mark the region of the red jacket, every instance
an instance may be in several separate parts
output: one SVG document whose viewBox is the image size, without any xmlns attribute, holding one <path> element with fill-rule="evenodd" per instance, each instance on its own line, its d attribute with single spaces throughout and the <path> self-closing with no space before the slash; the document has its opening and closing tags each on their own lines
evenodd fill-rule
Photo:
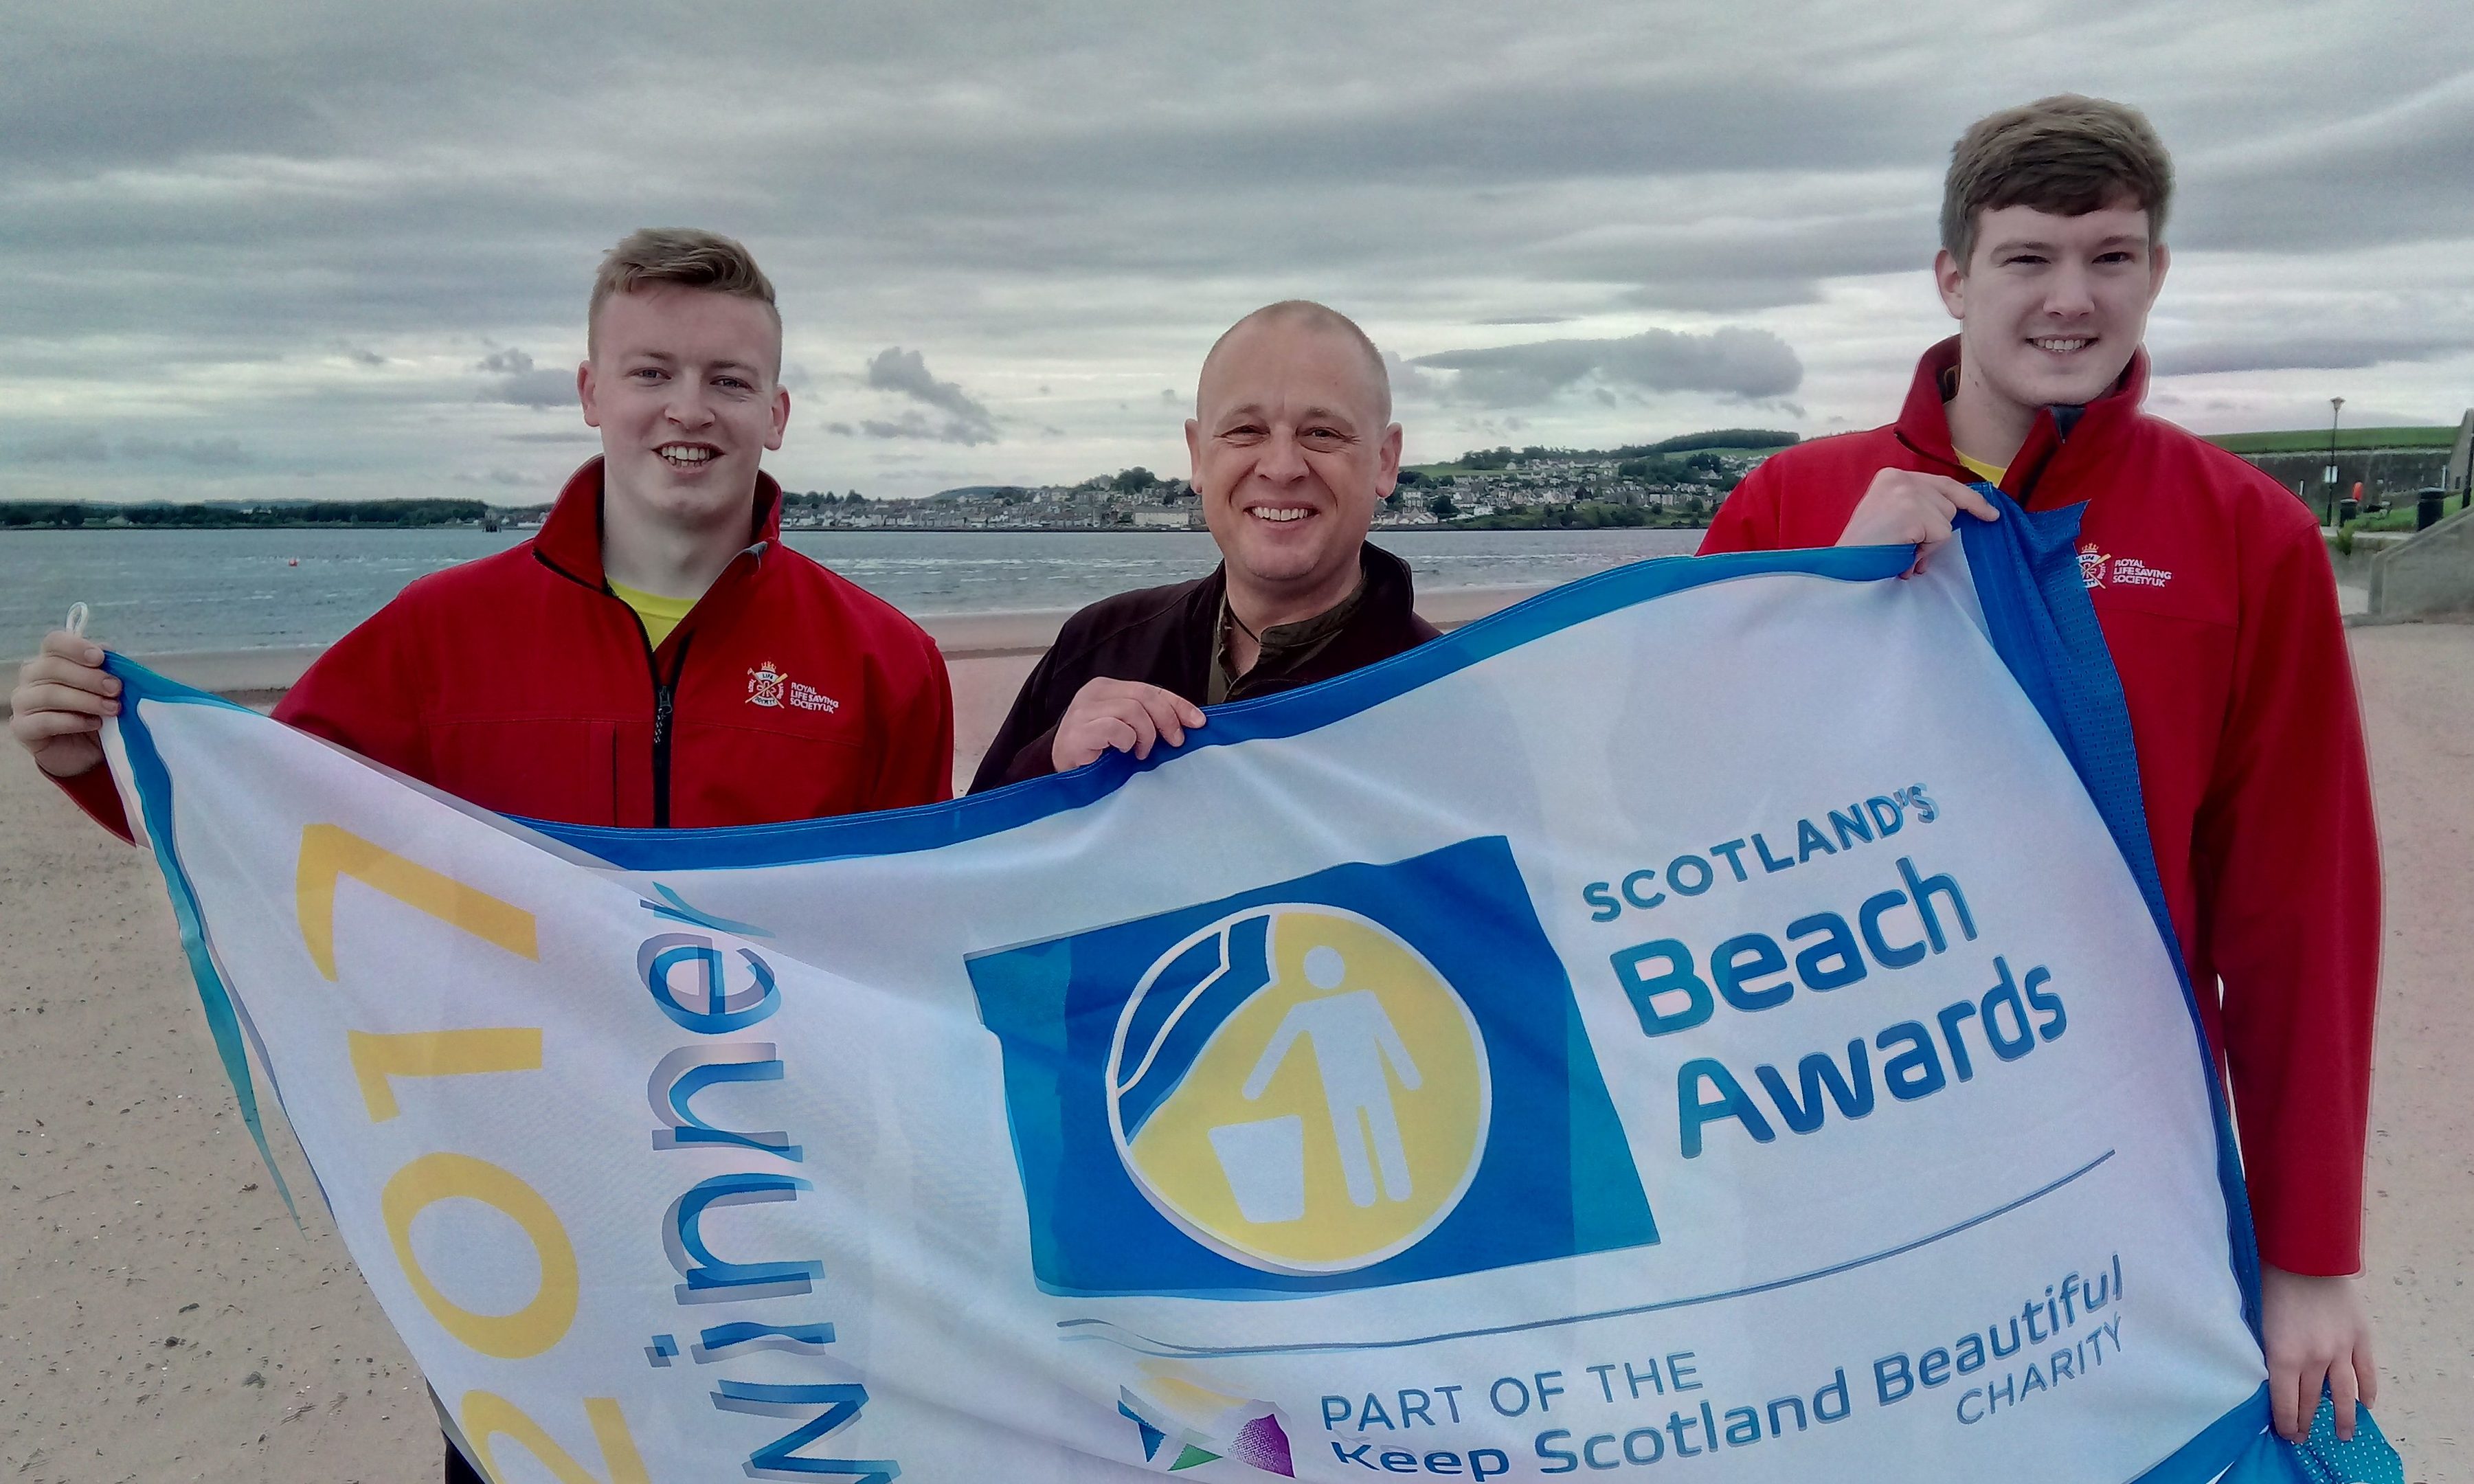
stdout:
<svg viewBox="0 0 2474 1484">
<path fill-rule="evenodd" d="M 2229 1078 L 2263 1258 L 2288 1271 L 2324 1276 L 2358 1270 L 2379 931 L 2379 858 L 2362 730 L 2330 565 L 2315 519 L 2293 494 L 2237 457 L 2139 410 L 2148 377 L 2143 350 L 2113 392 L 2088 406 L 2065 437 L 2050 410 L 2041 412 L 2002 482 L 2006 494 L 2038 511 L 2084 501 L 2081 568 L 2126 697 L 2154 853 L 2210 1041 Z M 1896 425 L 1795 446 L 1766 460 L 1727 499 L 1701 547 L 1704 552 L 1832 546 L 1876 473 L 1890 467 L 1973 479 L 1955 458 L 1943 401 L 1959 354 L 1954 337 L 1925 354 Z"/>
<path fill-rule="evenodd" d="M 746 825 L 903 807 L 950 798 L 953 717 L 946 668 L 932 639 L 897 610 L 779 542 L 779 485 L 760 474 L 754 543 L 738 556 L 658 649 L 648 648 L 639 618 L 605 587 L 600 555 L 601 462 L 596 456 L 571 476 L 539 535 L 508 550 L 424 577 L 334 645 L 283 697 L 274 716 L 460 797 L 499 812 L 562 822 L 634 827 Z M 126 819 L 105 768 L 64 782 L 95 817 L 127 837 Z"/>
</svg>

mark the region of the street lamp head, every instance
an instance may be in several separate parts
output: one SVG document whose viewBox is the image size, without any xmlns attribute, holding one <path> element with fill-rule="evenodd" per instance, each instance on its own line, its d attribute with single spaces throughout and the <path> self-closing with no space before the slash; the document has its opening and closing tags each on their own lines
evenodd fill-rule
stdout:
<svg viewBox="0 0 2474 1484">
<path fill-rule="evenodd" d="M 2341 409 L 2345 400 L 2342 396 L 2337 396 L 2331 398 L 2332 409 Z"/>
</svg>

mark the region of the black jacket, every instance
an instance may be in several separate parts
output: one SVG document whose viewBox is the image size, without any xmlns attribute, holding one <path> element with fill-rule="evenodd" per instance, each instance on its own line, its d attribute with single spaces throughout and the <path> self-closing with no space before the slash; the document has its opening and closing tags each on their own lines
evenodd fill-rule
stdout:
<svg viewBox="0 0 2474 1484">
<path fill-rule="evenodd" d="M 1200 706 L 1204 703 L 1219 636 L 1216 630 L 1225 591 L 1225 568 L 1201 579 L 1115 596 L 1077 612 L 1030 676 L 977 770 L 969 791 L 978 792 L 1051 773 L 1055 729 L 1079 688 L 1096 677 L 1156 684 Z M 1439 630 L 1415 614 L 1411 573 L 1402 560 L 1370 544 L 1360 550 L 1366 585 L 1346 627 L 1293 670 L 1275 677 L 1249 677 L 1245 697 L 1303 686 L 1354 670 L 1437 637 Z"/>
</svg>

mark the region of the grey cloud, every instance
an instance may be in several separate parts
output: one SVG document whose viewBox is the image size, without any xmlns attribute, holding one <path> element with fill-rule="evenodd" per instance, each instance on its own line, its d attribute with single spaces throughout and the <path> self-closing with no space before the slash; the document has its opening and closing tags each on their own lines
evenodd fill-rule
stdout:
<svg viewBox="0 0 2474 1484">
<path fill-rule="evenodd" d="M 1696 213 L 1685 209 L 1673 220 L 1643 219 L 1637 225 L 1614 224 L 1539 250 L 1541 272 L 1632 285 L 1621 297 L 1627 304 L 1662 309 L 1731 313 L 1816 303 L 1823 280 L 1924 268 L 1931 259 L 1936 238 L 1937 183 L 1920 171 L 1869 187 L 1879 198 L 1861 207 L 1842 199 L 1854 193 L 1845 184 L 1815 182 L 1799 206 L 1762 209 L 1743 193 L 1776 188 L 1776 183 L 1733 188 Z"/>
<path fill-rule="evenodd" d="M 998 436 L 991 426 L 956 417 L 935 420 L 912 409 L 894 421 L 863 420 L 858 426 L 868 438 L 883 440 L 923 440 L 973 446 L 996 442 Z"/>
<path fill-rule="evenodd" d="M 478 395 L 478 401 L 540 408 L 576 405 L 578 399 L 573 372 L 539 367 L 528 353 L 515 347 L 497 348 L 473 366 L 474 370 L 494 375 L 497 378 Z"/>
<path fill-rule="evenodd" d="M 1776 398 L 1794 392 L 1803 381 L 1803 367 L 1791 347 L 1771 331 L 1730 327 L 1703 334 L 1656 329 L 1618 339 L 1593 340 L 1567 339 L 1417 356 L 1412 365 L 1460 373 L 1448 394 L 1454 399 L 1498 407 L 1534 405 L 1583 380 L 1593 377 L 1605 385 L 1657 392 L 1707 392 L 1742 400 Z"/>
<path fill-rule="evenodd" d="M 77 463 L 100 463 L 109 460 L 109 450 L 101 435 L 92 431 L 74 431 L 39 437 L 20 447 L 17 455 L 20 462 L 38 465 Z"/>
<path fill-rule="evenodd" d="M 838 436 L 855 436 L 859 430 L 851 423 L 837 421 L 823 424 L 825 430 Z"/>
<path fill-rule="evenodd" d="M 496 379 L 474 399 L 489 403 L 505 403 L 521 408 L 570 408 L 576 403 L 576 373 L 533 364 L 532 358 L 516 347 L 496 347 L 472 367 L 477 371 L 485 371 Z"/>
<path fill-rule="evenodd" d="M 1395 353 L 1387 351 L 1382 353 L 1390 387 L 1395 400 L 1434 400 L 1443 398 L 1451 388 L 1450 378 L 1421 370 L 1418 364 L 1404 359 Z"/>
<path fill-rule="evenodd" d="M 2177 248 L 2240 250 L 2244 275 L 2188 333 L 2190 365 L 2247 365 L 2244 289 L 2296 265 L 2385 279 L 2402 263 L 2443 298 L 2474 230 L 2473 12 L 2421 0 L 2411 17 L 2345 4 L 2315 11 L 2309 47 L 2232 0 L 2099 13 L 2065 0 L 1833 11 L 1827 24 L 1785 26 L 1760 7 L 1675 12 L 1604 0 L 1551 16 L 1458 0 L 1272 1 L 1258 41 L 1214 16 L 1108 0 L 1063 8 L 670 8 L 616 0 L 605 27 L 518 7 L 497 15 L 485 49 L 432 0 L 376 11 L 285 13 L 281 24 L 236 25 L 214 8 L 39 7 L 11 20 L 11 80 L 0 100 L 0 327 L 15 389 L 54 366 L 129 385 L 255 447 L 282 446 L 328 467 L 364 460 L 394 494 L 447 474 L 459 440 L 502 438 L 500 406 L 571 408 L 571 375 L 510 356 L 491 366 L 435 346 L 570 344 L 597 252 L 643 221 L 704 222 L 751 242 L 780 287 L 798 360 L 847 366 L 869 344 L 964 346 L 994 386 L 1056 385 L 1063 434 L 1003 440 L 987 400 L 931 375 L 914 351 L 877 383 L 871 440 L 834 448 L 834 480 L 867 479 L 896 451 L 926 447 L 963 482 L 1057 476 L 1161 458 L 1104 410 L 1200 352 L 1236 312 L 1295 292 L 1337 302 L 1392 344 L 1455 344 L 1474 319 L 1632 311 L 1697 332 L 1754 313 L 1803 351 L 1809 377 L 1727 370 L 1715 397 L 1783 379 L 1827 421 L 1893 383 L 1933 313 L 1922 274 L 1948 142 L 1970 116 L 2045 91 L 2061 56 L 2104 59 L 2086 85 L 2143 104 L 2180 154 Z M 1401 368 L 1403 396 L 1564 389 L 1535 437 L 1641 436 L 1640 385 L 1598 357 L 1516 348 L 1495 366 Z M 707 109 L 654 85 L 686 41 L 762 109 Z M 2408 335 L 2421 310 L 2365 296 L 2360 315 L 2298 313 L 2286 324 Z M 1912 318 L 1845 280 L 1894 270 L 1913 273 Z M 382 377 L 327 353 L 301 371 L 303 337 L 360 361 L 381 345 L 398 359 Z M 1407 86 L 1364 86 L 1363 58 L 1379 50 Z M 1273 38 L 1305 17 L 1327 44 L 1302 53 Z M 286 360 L 276 377 L 174 374 Z M 2327 300 L 2317 282 L 2286 286 L 2297 310 Z M 424 346 L 455 356 L 423 380 Z"/>
<path fill-rule="evenodd" d="M 159 438 L 143 434 L 124 435 L 111 444 L 98 431 L 83 430 L 38 438 L 22 446 L 16 453 L 20 462 L 30 464 L 174 463 L 199 468 L 241 467 L 255 461 L 235 437 Z"/>
<path fill-rule="evenodd" d="M 503 377 L 478 394 L 476 401 L 537 408 L 572 407 L 579 403 L 575 377 L 571 372 L 543 368 Z"/>
<path fill-rule="evenodd" d="M 2154 367 L 2159 376 L 2218 374 L 2299 369 L 2352 370 L 2403 361 L 2423 361 L 2465 351 L 2469 347 L 2466 338 L 2433 335 L 2319 334 L 2262 339 L 2206 341 L 2186 346 L 2151 345 Z"/>
<path fill-rule="evenodd" d="M 1823 299 L 1820 278 L 1790 274 L 1773 278 L 1751 276 L 1661 278 L 1626 290 L 1620 298 L 1625 304 L 1643 308 L 1721 313 L 1738 313 L 1814 304 Z M 1880 271 L 1850 266 L 1849 272 Z"/>
<path fill-rule="evenodd" d="M 254 460 L 235 438 L 158 439 L 141 435 L 131 435 L 120 440 L 119 450 L 122 457 L 130 460 L 173 462 L 203 468 L 240 467 Z"/>
<path fill-rule="evenodd" d="M 2184 160 L 2168 235 L 2179 247 L 2251 249 L 2408 241 L 2474 232 L 2474 194 L 2462 187 L 2474 175 L 2474 72 L 2463 72 L 2386 104 L 2341 119 L 2267 130 Z"/>
<path fill-rule="evenodd" d="M 597 445 L 600 441 L 599 434 L 590 428 L 512 432 L 499 434 L 502 441 L 520 444 L 557 445 Z"/>
<path fill-rule="evenodd" d="M 1205 26 L 1147 14 L 1139 37 L 1122 36 L 1105 17 L 1033 25 L 991 12 L 967 28 L 881 27 L 868 53 L 817 61 L 816 32 L 735 23 L 698 40 L 809 102 L 718 152 L 697 148 L 698 130 L 751 129 L 745 119 L 690 120 L 675 149 L 612 156 L 583 109 L 570 122 L 532 110 L 525 68 L 573 90 L 618 97 L 647 59 L 523 22 L 485 60 L 425 34 L 418 8 L 364 38 L 329 26 L 286 40 L 285 76 L 323 89 L 324 134 L 285 118 L 251 126 L 220 156 L 166 121 L 154 125 L 157 157 L 211 187 L 180 199 L 177 230 L 222 298 L 244 298 L 269 246 L 337 285 L 354 316 L 405 324 L 442 308 L 469 326 L 501 304 L 570 300 L 595 246 L 621 231 L 587 182 L 623 176 L 633 197 L 728 207 L 734 231 L 808 241 L 837 278 L 996 267 L 1027 275 L 1306 270 L 1316 277 L 1401 260 L 1404 248 L 1467 212 L 1456 189 L 1520 187 L 1541 180 L 1622 182 L 1660 173 L 1835 165 L 1895 158 L 1928 108 L 1887 87 L 1795 88 L 1802 110 L 1783 108 L 1785 85 L 1745 60 L 1593 70 L 1574 66 L 1581 35 L 1620 18 L 1604 16 L 1511 65 L 1469 34 L 1529 30 L 1463 14 L 1421 44 L 1452 85 L 1384 92 L 1310 85 L 1203 96 L 1143 85 L 1183 76 L 1187 58 L 1224 45 Z M 172 229 L 165 210 L 109 187 L 44 204 L 14 229 L 23 238 L 146 245 Z M 1375 210 L 1301 218 L 1294 209 L 1298 170 L 1309 162 L 1317 177 L 1345 179 Z M 962 51 L 995 60 L 977 93 L 996 104 L 958 107 L 909 85 L 920 76 L 948 76 Z M 245 70 L 165 68 L 167 91 L 196 88 L 244 113 Z M 840 223 L 915 222 L 924 255 Z M 363 74 L 376 57 L 401 58 L 398 85 L 371 90 Z M 331 162 L 349 174 L 341 187 L 293 168 Z M 1376 14 L 1355 26 L 1396 42 L 1393 20 Z M 1827 130 L 1807 127 L 1814 110 L 1846 115 Z M 1051 74 L 1107 86 L 1052 88 Z M 179 53 L 179 26 L 158 44 Z M 799 205 L 832 201 L 830 217 Z"/>
<path fill-rule="evenodd" d="M 938 379 L 929 372 L 921 353 L 889 346 L 870 360 L 866 368 L 866 384 L 873 388 L 894 392 L 916 400 L 949 414 L 948 431 L 935 435 L 946 441 L 972 443 L 995 441 L 995 420 L 985 405 L 969 396 L 958 383 Z M 966 437 L 952 436 L 956 430 L 975 435 Z M 916 434 L 880 434 L 876 436 L 921 436 Z"/>
</svg>

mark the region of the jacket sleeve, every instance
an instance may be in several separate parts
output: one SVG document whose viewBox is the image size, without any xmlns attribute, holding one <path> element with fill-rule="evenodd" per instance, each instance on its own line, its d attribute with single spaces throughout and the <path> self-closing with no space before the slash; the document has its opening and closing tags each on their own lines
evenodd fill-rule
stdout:
<svg viewBox="0 0 2474 1484">
<path fill-rule="evenodd" d="M 921 634 L 917 640 L 923 655 L 917 675 L 890 726 L 880 741 L 884 753 L 870 808 L 880 810 L 904 808 L 948 800 L 953 796 L 954 716 L 950 676 L 944 658 L 932 640 Z"/>
<path fill-rule="evenodd" d="M 133 842 L 134 836 L 109 765 L 104 762 L 84 773 L 51 779 L 75 804 L 98 823 L 124 840 Z"/>
<path fill-rule="evenodd" d="M 404 644 L 414 620 L 393 603 L 330 646 L 286 693 L 272 714 L 275 718 L 353 750 L 367 758 L 417 777 L 428 777 L 416 698 L 423 693 Z M 56 782 L 90 817 L 124 839 L 133 839 L 129 819 L 108 766 Z"/>
<path fill-rule="evenodd" d="M 1705 535 L 1697 554 L 1706 555 L 1738 551 L 1778 549 L 1783 544 L 1780 538 L 1780 476 L 1776 470 L 1777 460 L 1771 459 L 1756 467 L 1724 499 Z"/>
<path fill-rule="evenodd" d="M 2362 726 L 2332 572 L 2315 529 L 2285 530 L 2257 557 L 2245 556 L 2234 687 L 2210 789 L 2195 826 L 2195 862 L 2204 956 L 2221 981 L 2224 1049 L 2262 1257 L 2272 1265 L 2303 1275 L 2351 1274 L 2360 1268 L 2363 1193 L 2380 928 L 2379 853 Z"/>
<path fill-rule="evenodd" d="M 1024 682 L 1008 713 L 982 759 L 968 791 L 981 792 L 1052 773 L 1055 731 L 1072 693 L 1064 687 L 1058 656 L 1067 644 L 1062 634 Z"/>
<path fill-rule="evenodd" d="M 420 617 L 405 596 L 401 596 L 332 645 L 285 693 L 272 713 L 275 719 L 341 745 L 372 761 L 416 778 L 434 778 L 422 719 L 430 689 L 419 653 Z"/>
</svg>

